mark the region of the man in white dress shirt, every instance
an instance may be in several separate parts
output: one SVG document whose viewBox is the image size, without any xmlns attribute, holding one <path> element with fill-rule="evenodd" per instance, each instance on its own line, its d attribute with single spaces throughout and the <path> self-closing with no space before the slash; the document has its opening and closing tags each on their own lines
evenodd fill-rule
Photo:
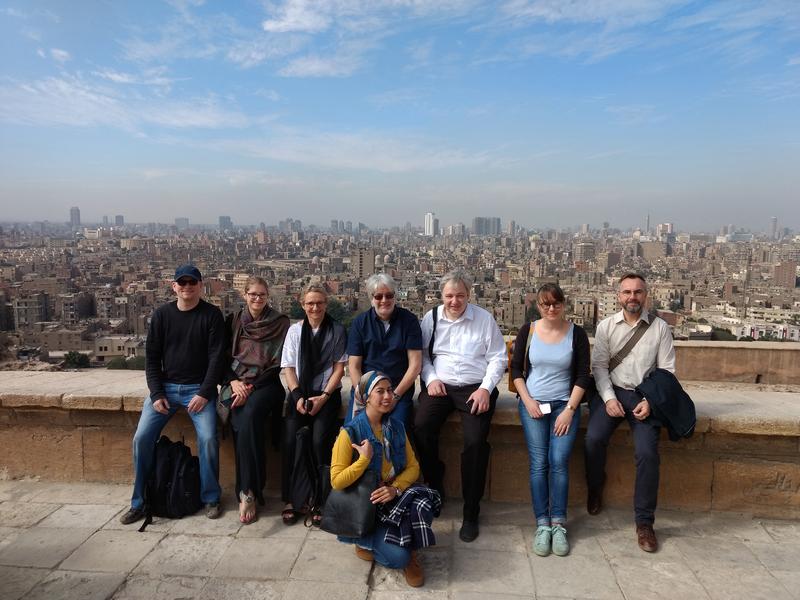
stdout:
<svg viewBox="0 0 800 600">
<path fill-rule="evenodd" d="M 443 304 L 426 313 L 421 322 L 423 347 L 422 354 L 422 388 L 415 420 L 415 436 L 417 452 L 423 474 L 429 485 L 444 495 L 444 465 L 439 458 L 439 436 L 442 426 L 451 412 L 456 409 L 461 415 L 464 445 L 461 460 L 462 495 L 464 500 L 463 521 L 459 536 L 464 542 L 472 542 L 478 535 L 479 504 L 484 491 L 490 450 L 487 440 L 498 393 L 496 386 L 505 372 L 507 361 L 505 342 L 494 318 L 488 311 L 469 302 L 472 281 L 463 271 L 453 271 L 443 276 L 440 286 Z"/>
<path fill-rule="evenodd" d="M 650 420 L 651 408 L 647 400 L 635 392 L 635 388 L 657 367 L 675 373 L 675 356 L 671 331 L 664 321 L 646 310 L 647 284 L 641 275 L 629 272 L 620 279 L 618 298 L 623 310 L 599 322 L 597 327 L 592 358 L 592 369 L 599 395 L 590 400 L 590 414 L 585 441 L 585 451 L 588 491 L 587 509 L 590 514 L 598 514 L 602 507 L 602 492 L 605 481 L 605 467 L 608 442 L 615 429 L 623 420 L 627 420 L 634 440 L 636 471 L 634 502 L 637 539 L 641 550 L 655 552 L 658 546 L 653 527 L 659 483 L 659 448 L 660 426 Z M 613 359 L 642 325 L 647 327 L 645 332 L 621 363 Z"/>
</svg>

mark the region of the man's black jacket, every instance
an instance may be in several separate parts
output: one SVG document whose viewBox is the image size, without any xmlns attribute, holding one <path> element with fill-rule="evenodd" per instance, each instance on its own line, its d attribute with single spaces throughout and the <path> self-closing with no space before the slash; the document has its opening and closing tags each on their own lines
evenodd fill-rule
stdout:
<svg viewBox="0 0 800 600">
<path fill-rule="evenodd" d="M 681 438 L 687 438 L 692 436 L 696 423 L 696 413 L 693 401 L 683 389 L 676 377 L 668 370 L 657 368 L 635 389 L 641 396 L 647 399 L 650 405 L 653 419 L 659 422 L 667 428 L 670 440 L 675 441 Z"/>
</svg>

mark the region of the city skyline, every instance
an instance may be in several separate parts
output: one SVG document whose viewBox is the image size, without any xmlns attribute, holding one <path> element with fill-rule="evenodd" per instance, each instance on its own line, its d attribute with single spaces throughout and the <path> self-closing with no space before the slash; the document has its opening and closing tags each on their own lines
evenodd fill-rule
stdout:
<svg viewBox="0 0 800 600">
<path fill-rule="evenodd" d="M 380 226 L 422 224 L 425 212 L 435 213 L 442 227 L 492 215 L 528 228 L 562 228 L 608 221 L 618 228 L 641 227 L 646 213 L 653 223 L 674 222 L 677 230 L 715 230 L 722 221 L 768 233 L 773 215 L 781 228 L 800 229 L 796 208 L 800 179 L 796 165 L 800 160 L 800 5 L 784 1 L 708 3 L 673 0 L 611 3 L 589 0 L 564 4 L 539 0 L 416 2 L 339 0 L 310 3 L 299 0 L 219 5 L 180 0 L 126 4 L 87 2 L 68 7 L 58 2 L 9 2 L 0 7 L 0 32 L 5 40 L 0 72 L 0 193 L 5 221 L 67 221 L 69 207 L 80 206 L 82 223 L 123 214 L 126 222 L 168 222 L 188 214 L 194 222 L 212 224 L 224 213 L 236 224 L 273 223 L 290 216 L 323 227 L 333 218 Z"/>
</svg>

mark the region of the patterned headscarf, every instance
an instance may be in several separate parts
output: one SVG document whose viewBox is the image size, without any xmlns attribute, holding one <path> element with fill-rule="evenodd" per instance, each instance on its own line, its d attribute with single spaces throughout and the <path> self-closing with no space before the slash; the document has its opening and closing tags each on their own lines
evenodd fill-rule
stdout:
<svg viewBox="0 0 800 600">
<path fill-rule="evenodd" d="M 366 406 L 367 399 L 374 388 L 380 380 L 390 380 L 389 376 L 380 371 L 374 370 L 364 373 L 360 379 L 354 394 L 354 415 L 363 410 Z"/>
</svg>

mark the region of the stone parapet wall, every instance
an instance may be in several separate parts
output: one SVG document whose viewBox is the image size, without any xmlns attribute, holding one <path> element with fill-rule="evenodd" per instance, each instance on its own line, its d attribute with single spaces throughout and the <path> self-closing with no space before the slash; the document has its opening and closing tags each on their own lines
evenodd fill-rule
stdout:
<svg viewBox="0 0 800 600">
<path fill-rule="evenodd" d="M 769 517 L 800 518 L 800 393 L 770 390 L 765 386 L 689 382 L 685 385 L 697 404 L 698 424 L 694 437 L 673 444 L 665 436 L 660 448 L 662 457 L 660 507 L 746 512 Z M 61 373 L 0 372 L 0 478 L 39 477 L 50 480 L 77 481 L 130 482 L 132 474 L 131 441 L 146 390 L 142 372 L 93 370 Z M 530 502 L 527 453 L 514 398 L 503 389 L 491 431 L 492 456 L 486 496 L 496 501 Z M 624 507 L 631 506 L 634 473 L 632 439 L 624 424 L 610 441 L 606 504 Z M 446 485 L 449 495 L 460 495 L 459 471 L 461 428 L 456 416 L 451 417 L 442 434 L 442 456 L 448 466 Z M 571 502 L 577 510 L 585 499 L 581 430 L 571 462 Z M 174 439 L 184 438 L 193 446 L 195 430 L 184 412 L 170 421 L 164 433 Z M 230 492 L 234 475 L 231 436 L 221 441 L 221 483 Z M 268 494 L 279 494 L 279 454 L 270 447 Z M 586 408 L 582 420 L 585 427 Z"/>
</svg>

